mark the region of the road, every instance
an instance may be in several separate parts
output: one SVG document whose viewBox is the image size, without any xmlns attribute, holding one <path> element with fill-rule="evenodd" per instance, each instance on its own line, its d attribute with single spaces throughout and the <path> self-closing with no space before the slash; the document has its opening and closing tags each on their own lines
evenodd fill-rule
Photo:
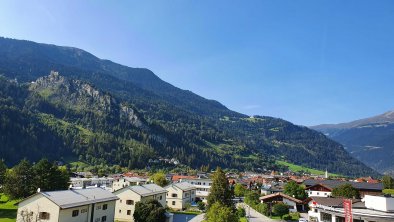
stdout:
<svg viewBox="0 0 394 222">
<path fill-rule="evenodd" d="M 237 207 L 239 207 L 239 206 L 244 208 L 246 212 L 246 215 L 249 216 L 248 219 L 249 222 L 280 222 L 283 220 L 274 220 L 267 217 L 254 210 L 254 209 L 248 206 L 248 205 L 244 203 L 241 203 L 237 204 Z"/>
</svg>

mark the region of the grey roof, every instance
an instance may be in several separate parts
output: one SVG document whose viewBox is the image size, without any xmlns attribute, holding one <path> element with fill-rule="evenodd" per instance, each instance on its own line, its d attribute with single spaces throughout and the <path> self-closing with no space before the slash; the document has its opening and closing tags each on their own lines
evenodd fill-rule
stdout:
<svg viewBox="0 0 394 222">
<path fill-rule="evenodd" d="M 116 200 L 119 198 L 112 193 L 101 188 L 90 188 L 88 189 L 81 189 L 75 190 L 75 189 L 59 191 L 53 191 L 37 193 L 42 195 L 50 200 L 63 209 L 95 203 Z"/>
<path fill-rule="evenodd" d="M 178 183 L 175 183 L 171 185 L 174 186 L 184 191 L 195 189 L 196 189 L 196 187 L 188 182 L 182 182 Z"/>
<path fill-rule="evenodd" d="M 128 189 L 142 196 L 148 196 L 161 193 L 166 193 L 167 191 L 163 188 L 155 184 L 145 184 L 143 185 L 138 185 L 125 187 L 121 189 L 114 192 L 114 194 L 117 194 L 123 192 L 123 191 Z"/>
<path fill-rule="evenodd" d="M 147 180 L 147 179 L 136 177 L 123 177 L 123 179 L 127 180 L 125 181 L 134 182 L 146 182 Z"/>
<path fill-rule="evenodd" d="M 321 205 L 337 208 L 339 208 L 337 207 L 343 208 L 343 198 L 322 197 L 321 197 L 311 197 L 311 199 Z M 355 208 L 365 208 L 365 204 L 359 199 L 353 199 L 352 202 L 352 207 Z"/>
<path fill-rule="evenodd" d="M 361 190 L 369 190 L 382 191 L 383 189 L 383 184 L 381 183 L 377 183 L 357 182 L 344 181 L 336 180 L 318 180 L 308 179 L 310 180 L 305 180 L 304 183 L 307 187 L 312 186 L 317 184 L 321 184 L 330 188 L 332 188 L 332 189 L 344 184 L 350 184 L 355 188 Z"/>
</svg>

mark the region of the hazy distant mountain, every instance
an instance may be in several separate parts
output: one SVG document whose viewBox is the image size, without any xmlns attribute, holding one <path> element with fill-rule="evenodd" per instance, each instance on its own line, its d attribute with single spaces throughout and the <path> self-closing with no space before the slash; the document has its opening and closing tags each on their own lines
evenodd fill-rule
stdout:
<svg viewBox="0 0 394 222">
<path fill-rule="evenodd" d="M 394 174 L 394 111 L 390 111 L 380 115 L 347 123 L 335 124 L 327 124 L 310 127 L 321 132 L 322 132 L 333 139 L 343 144 L 346 148 L 353 156 L 382 173 L 389 173 Z"/>
<path fill-rule="evenodd" d="M 251 169 L 275 168 L 274 161 L 279 158 L 297 164 L 341 174 L 352 175 L 362 175 L 377 173 L 350 156 L 342 146 L 320 133 L 277 118 L 259 116 L 251 117 L 232 111 L 216 101 L 208 100 L 189 91 L 180 89 L 162 80 L 148 69 L 126 67 L 107 60 L 102 60 L 80 49 L 10 39 L 0 38 L 0 73 L 6 78 L 0 78 L 0 158 L 4 158 L 11 164 L 24 157 L 35 160 L 43 155 L 55 160 L 70 156 L 95 165 L 104 164 L 113 164 L 133 168 L 141 168 L 149 166 L 152 161 L 162 158 L 175 158 L 185 165 L 197 168 L 201 166 L 234 168 L 242 170 Z"/>
</svg>

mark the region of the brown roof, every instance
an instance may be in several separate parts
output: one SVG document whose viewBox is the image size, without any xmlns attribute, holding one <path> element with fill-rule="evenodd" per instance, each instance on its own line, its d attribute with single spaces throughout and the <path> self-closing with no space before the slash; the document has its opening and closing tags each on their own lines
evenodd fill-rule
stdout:
<svg viewBox="0 0 394 222">
<path fill-rule="evenodd" d="M 283 193 L 279 193 L 281 192 L 277 193 L 276 193 L 260 197 L 260 200 L 266 200 L 280 196 L 286 199 L 288 199 L 300 204 L 304 202 L 303 201 L 296 198 L 290 196 Z"/>
</svg>

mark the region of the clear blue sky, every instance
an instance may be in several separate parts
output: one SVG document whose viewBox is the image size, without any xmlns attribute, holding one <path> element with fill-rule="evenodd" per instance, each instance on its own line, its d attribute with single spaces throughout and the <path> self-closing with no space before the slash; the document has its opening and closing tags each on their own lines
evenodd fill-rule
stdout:
<svg viewBox="0 0 394 222">
<path fill-rule="evenodd" d="M 394 108 L 394 1 L 359 1 L 277 0 L 267 1 L 259 0 L 241 1 L 182 0 L 160 1 L 81 1 L 77 0 L 59 1 L 25 1 L 8 0 L 0 2 L 0 36 L 82 48 L 100 57 L 133 67 L 147 67 L 164 80 L 183 89 L 188 89 L 207 98 L 218 100 L 231 109 L 247 114 L 267 115 L 286 119 L 298 124 L 311 125 L 322 123 L 336 123 L 379 114 Z"/>
</svg>

